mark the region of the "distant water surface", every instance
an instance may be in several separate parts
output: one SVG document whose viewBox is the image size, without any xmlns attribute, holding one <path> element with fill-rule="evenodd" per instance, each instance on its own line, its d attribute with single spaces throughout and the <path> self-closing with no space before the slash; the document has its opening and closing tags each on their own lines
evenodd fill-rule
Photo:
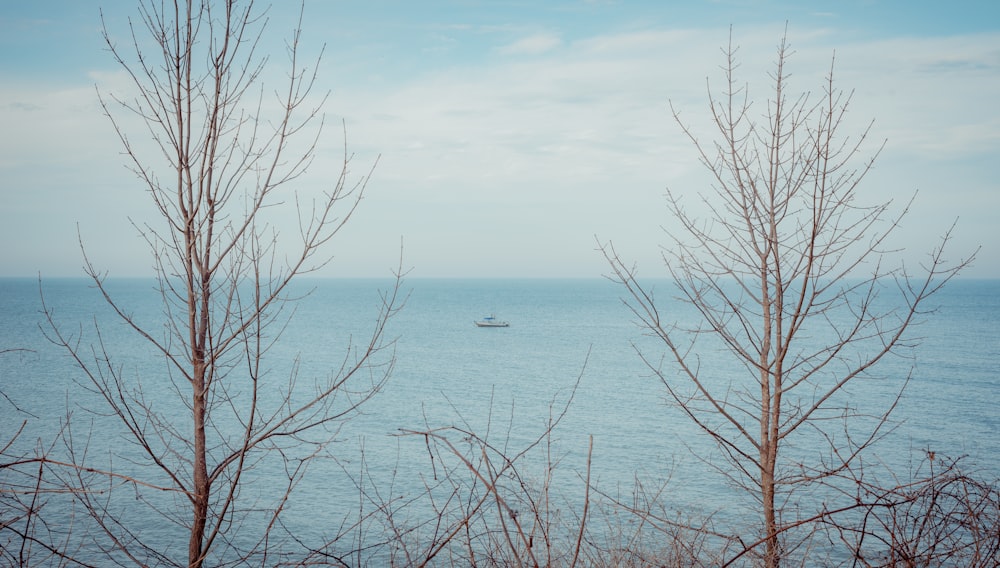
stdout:
<svg viewBox="0 0 1000 568">
<path fill-rule="evenodd" d="M 592 481 L 610 492 L 631 487 L 634 478 L 667 479 L 681 490 L 669 493 L 676 509 L 723 511 L 733 502 L 731 489 L 700 460 L 715 461 L 713 448 L 679 411 L 666 404 L 664 389 L 635 354 L 634 343 L 656 351 L 657 345 L 644 335 L 620 300 L 622 291 L 607 280 L 505 280 L 415 279 L 405 283 L 409 296 L 406 307 L 390 325 L 389 336 L 396 339 L 396 368 L 386 388 L 340 431 L 333 452 L 350 464 L 363 444 L 366 460 L 376 478 L 402 468 L 416 476 L 429 470 L 423 439 L 393 436 L 401 430 L 461 425 L 517 450 L 542 432 L 552 413 L 560 410 L 580 378 L 572 403 L 554 438 L 569 496 L 578 492 L 590 435 L 594 439 Z M 922 339 L 914 361 L 890 360 L 880 370 L 881 380 L 853 384 L 848 394 L 860 404 L 887 401 L 914 364 L 912 380 L 894 418 L 900 425 L 877 449 L 878 459 L 905 469 L 927 449 L 953 457 L 966 456 L 990 477 L 1000 474 L 1000 280 L 956 280 L 930 301 L 938 310 L 923 317 L 913 333 Z M 115 423 L 83 413 L 81 407 L 95 402 L 73 383 L 82 377 L 67 356 L 44 339 L 38 280 L 33 279 L 0 279 L 0 349 L 25 349 L 0 355 L 0 388 L 10 401 L 0 400 L 0 432 L 10 432 L 27 419 L 29 440 L 52 432 L 68 410 L 94 420 L 99 431 L 116 440 Z M 342 361 L 348 340 L 364 341 L 378 311 L 379 290 L 389 287 L 387 280 L 302 280 L 300 287 L 314 291 L 299 303 L 293 320 L 270 355 L 274 374 L 287 374 L 295 356 L 301 360 L 301 377 L 323 377 Z M 45 300 L 66 330 L 82 336 L 85 346 L 94 342 L 93 320 L 102 321 L 107 342 L 122 364 L 154 385 L 165 369 L 124 326 L 114 323 L 97 292 L 85 280 L 57 279 L 42 282 Z M 339 470 L 317 471 L 301 489 L 310 510 L 310 527 L 333 523 L 357 498 L 336 498 L 339 491 L 351 492 L 352 484 Z M 151 280 L 117 280 L 109 286 L 138 320 L 162 330 L 162 311 Z M 510 328 L 480 330 L 472 322 L 490 314 L 510 322 Z M 657 284 L 658 296 L 669 309 L 673 291 L 666 282 Z M 705 353 L 706 362 L 719 354 Z"/>
</svg>

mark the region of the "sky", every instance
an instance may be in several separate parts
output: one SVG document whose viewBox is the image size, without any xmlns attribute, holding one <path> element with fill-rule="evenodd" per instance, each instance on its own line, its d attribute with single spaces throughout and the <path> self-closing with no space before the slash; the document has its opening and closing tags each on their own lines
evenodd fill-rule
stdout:
<svg viewBox="0 0 1000 568">
<path fill-rule="evenodd" d="M 320 276 L 386 277 L 401 260 L 411 277 L 600 277 L 610 271 L 596 244 L 611 241 L 624 259 L 635 262 L 641 275 L 664 275 L 661 254 L 672 222 L 664 196 L 667 189 L 692 204 L 712 183 L 670 110 L 673 106 L 701 140 L 711 141 L 707 88 L 721 92 L 722 49 L 731 39 L 739 48 L 739 80 L 747 84 L 756 112 L 763 119 L 778 42 L 785 33 L 794 52 L 788 63 L 792 91 L 819 93 L 833 62 L 835 86 L 854 94 L 844 128 L 856 137 L 870 124 L 867 155 L 886 144 L 858 192 L 861 205 L 891 201 L 898 212 L 916 195 L 891 242 L 898 258 L 915 268 L 955 224 L 945 257 L 956 261 L 982 247 L 964 277 L 1000 277 L 1000 4 L 992 0 L 845 0 L 824 2 L 796 0 L 411 0 L 333 1 L 306 0 L 302 54 L 319 55 L 317 92 L 329 92 L 316 161 L 295 189 L 306 196 L 322 191 L 339 170 L 345 133 L 354 177 L 376 165 L 359 210 L 327 250 L 335 257 Z M 128 80 L 102 44 L 101 14 L 113 38 L 125 40 L 137 4 L 123 0 L 0 1 L 0 276 L 83 276 L 81 241 L 91 262 L 111 276 L 151 275 L 150 253 L 136 226 L 157 222 L 156 210 L 122 154 L 121 144 L 99 104 L 98 93 L 123 93 Z M 285 41 L 298 17 L 299 2 L 273 0 L 263 50 L 271 55 L 267 77 L 280 83 Z M 144 135 L 141 126 L 127 122 L 136 141 Z"/>
</svg>

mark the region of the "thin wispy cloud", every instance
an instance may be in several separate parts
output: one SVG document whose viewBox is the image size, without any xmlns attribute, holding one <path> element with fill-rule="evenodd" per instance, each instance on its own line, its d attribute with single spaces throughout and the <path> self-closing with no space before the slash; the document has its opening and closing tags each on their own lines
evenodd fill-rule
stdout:
<svg viewBox="0 0 1000 568">
<path fill-rule="evenodd" d="M 497 51 L 504 55 L 537 55 L 552 51 L 562 45 L 562 41 L 557 35 L 549 33 L 539 33 L 522 38 L 510 44 L 499 47 Z"/>
</svg>

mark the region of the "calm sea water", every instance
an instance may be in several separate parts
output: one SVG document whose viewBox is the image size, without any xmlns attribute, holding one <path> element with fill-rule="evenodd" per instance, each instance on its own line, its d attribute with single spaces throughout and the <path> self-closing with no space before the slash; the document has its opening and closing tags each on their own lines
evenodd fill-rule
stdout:
<svg viewBox="0 0 1000 568">
<path fill-rule="evenodd" d="M 348 469 L 359 466 L 361 446 L 374 483 L 396 483 L 392 492 L 416 492 L 398 479 L 415 483 L 432 470 L 422 438 L 395 436 L 401 430 L 461 425 L 517 452 L 543 431 L 551 415 L 574 397 L 553 439 L 560 462 L 556 483 L 564 483 L 569 501 L 578 498 L 590 435 L 594 440 L 592 481 L 608 493 L 628 492 L 636 479 L 670 480 L 669 506 L 682 511 L 724 512 L 734 501 L 734 491 L 702 461 L 713 461 L 714 449 L 676 409 L 666 404 L 663 388 L 637 356 L 633 342 L 655 349 L 620 301 L 621 290 L 607 280 L 413 280 L 404 284 L 410 294 L 406 307 L 390 325 L 390 336 L 397 338 L 395 370 L 386 388 L 340 431 L 332 451 Z M 913 360 L 888 360 L 880 369 L 881 380 L 856 383 L 848 392 L 854 404 L 876 408 L 885 403 L 912 368 L 913 378 L 894 417 L 899 427 L 877 447 L 876 458 L 901 469 L 909 467 L 927 450 L 954 457 L 964 456 L 990 478 L 1000 474 L 1000 281 L 957 280 L 931 301 L 938 309 L 913 329 L 922 340 Z M 95 401 L 74 382 L 82 378 L 66 354 L 44 339 L 38 281 L 31 279 L 0 279 L 0 349 L 21 349 L 0 356 L 0 432 L 9 433 L 27 419 L 27 442 L 50 435 L 68 411 L 93 423 L 103 440 L 120 439 L 113 421 L 83 411 Z M 316 280 L 302 283 L 316 290 L 299 303 L 294 319 L 269 357 L 274 374 L 288 374 L 292 360 L 299 356 L 302 377 L 323 377 L 340 363 L 349 339 L 363 340 L 377 313 L 378 291 L 389 283 L 375 280 Z M 112 322 L 100 296 L 85 281 L 56 279 L 42 282 L 45 299 L 62 325 L 89 345 L 94 343 L 93 321 Z M 300 489 L 309 518 L 303 530 L 332 525 L 357 503 L 353 481 L 338 467 L 316 471 Z M 154 386 L 164 367 L 121 324 L 105 323 L 105 340 L 122 365 Z M 110 286 L 137 319 L 155 327 L 162 316 L 152 281 L 120 280 Z M 507 329 L 479 329 L 472 321 L 493 313 L 512 324 Z M 662 299 L 670 296 L 668 283 L 659 283 Z M 718 354 L 705 353 L 706 362 Z"/>
</svg>

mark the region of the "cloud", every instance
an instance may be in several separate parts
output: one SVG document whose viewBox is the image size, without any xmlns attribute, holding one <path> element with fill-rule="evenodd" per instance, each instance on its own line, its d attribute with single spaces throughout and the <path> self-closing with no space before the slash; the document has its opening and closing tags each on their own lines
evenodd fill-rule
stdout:
<svg viewBox="0 0 1000 568">
<path fill-rule="evenodd" d="M 594 36 L 554 49 L 538 49 L 537 56 L 427 73 L 383 91 L 350 93 L 336 109 L 352 113 L 351 130 L 384 156 L 376 177 L 373 215 L 396 218 L 401 234 L 420 234 L 423 247 L 408 248 L 416 265 L 440 265 L 439 251 L 453 258 L 473 257 L 500 237 L 511 248 L 531 257 L 531 241 L 539 254 L 573 246 L 590 251 L 594 232 L 647 245 L 663 223 L 662 188 L 695 191 L 711 183 L 670 114 L 668 101 L 672 101 L 704 142 L 714 135 L 706 101 L 706 76 L 717 95 L 723 91 L 720 47 L 728 38 L 728 29 L 713 30 L 650 30 Z M 875 118 L 870 148 L 873 152 L 885 136 L 891 140 L 877 167 L 880 176 L 866 196 L 873 202 L 911 192 L 931 177 L 926 169 L 972 152 L 997 151 L 998 116 L 989 102 L 1000 96 L 998 80 L 970 65 L 949 67 L 947 80 L 925 62 L 939 61 L 956 51 L 974 62 L 990 55 L 987 38 L 971 49 L 967 37 L 928 42 L 920 39 L 838 45 L 829 31 L 805 31 L 790 35 L 795 51 L 789 63 L 792 91 L 820 95 L 835 52 L 837 86 L 856 91 L 843 133 L 855 137 Z M 740 62 L 738 84 L 750 83 L 754 118 L 763 118 L 780 28 L 736 30 Z M 500 206 L 516 233 L 476 232 L 465 225 L 462 216 L 486 219 Z M 920 197 L 950 219 L 961 213 L 946 197 L 951 188 L 926 188 Z M 406 203 L 411 218 L 390 213 L 400 203 Z M 434 218 L 436 208 L 444 207 L 456 213 Z M 646 263 L 657 263 L 654 246 Z M 908 156 L 930 158 L 914 165 Z M 928 250 L 914 241 L 914 252 Z"/>
<path fill-rule="evenodd" d="M 42 107 L 39 105 L 34 103 L 21 101 L 12 101 L 7 106 L 9 110 L 15 111 L 36 112 L 42 110 Z"/>
<path fill-rule="evenodd" d="M 557 35 L 548 33 L 538 33 L 536 34 L 522 38 L 510 44 L 499 47 L 496 52 L 505 55 L 537 55 L 549 52 L 557 48 L 562 45 L 562 41 Z"/>
<path fill-rule="evenodd" d="M 336 87 L 326 109 L 330 119 L 315 162 L 298 187 L 302 192 L 321 191 L 338 173 L 344 144 L 338 118 L 345 118 L 353 172 L 364 173 L 381 154 L 366 200 L 347 229 L 332 273 L 377 274 L 397 256 L 400 234 L 406 241 L 406 263 L 418 267 L 418 275 L 596 275 L 593 234 L 613 239 L 649 267 L 659 264 L 664 188 L 693 193 L 711 183 L 670 113 L 671 102 L 703 142 L 714 136 L 706 98 L 706 76 L 715 93 L 722 93 L 719 47 L 729 40 L 729 28 L 680 30 L 663 28 L 599 34 L 568 41 L 553 33 L 530 34 L 493 52 L 501 57 L 451 60 L 445 65 L 392 73 L 388 56 L 348 62 L 329 73 Z M 845 134 L 858 135 L 873 117 L 872 144 L 890 138 L 873 177 L 871 199 L 880 200 L 922 189 L 916 213 L 952 219 L 960 215 L 969 227 L 991 227 L 990 212 L 1000 207 L 990 161 L 1000 150 L 1000 116 L 993 106 L 1000 94 L 995 35 L 846 42 L 828 30 L 791 30 L 794 54 L 789 64 L 792 90 L 819 96 L 834 53 L 838 86 L 855 90 Z M 88 187 L 107 179 L 106 170 L 124 171 L 120 146 L 96 105 L 92 85 L 57 93 L 38 87 L 0 92 L 0 109 L 7 108 L 4 123 L 19 128 L 19 139 L 5 137 L 5 162 L 37 163 L 51 156 L 72 156 L 73 177 Z M 781 25 L 734 29 L 741 64 L 738 83 L 750 85 L 754 118 L 763 118 Z M 92 191 L 89 199 L 74 199 L 72 215 L 93 225 L 93 219 L 124 218 L 114 199 Z M 50 170 L 17 171 L 19 185 L 54 186 Z M 128 92 L 120 74 L 93 75 L 104 92 Z M 914 252 L 929 250 L 922 243 L 936 218 L 915 219 Z M 45 203 L 38 202 L 36 213 L 20 211 L 19 216 L 74 226 L 65 216 L 45 216 Z M 26 100 L 47 110 L 30 117 L 15 105 Z M 352 73 L 361 66 L 381 81 L 351 81 Z M 14 243 L 13 229 L 3 229 L 0 236 Z M 969 239 L 986 240 L 979 228 Z"/>
</svg>

